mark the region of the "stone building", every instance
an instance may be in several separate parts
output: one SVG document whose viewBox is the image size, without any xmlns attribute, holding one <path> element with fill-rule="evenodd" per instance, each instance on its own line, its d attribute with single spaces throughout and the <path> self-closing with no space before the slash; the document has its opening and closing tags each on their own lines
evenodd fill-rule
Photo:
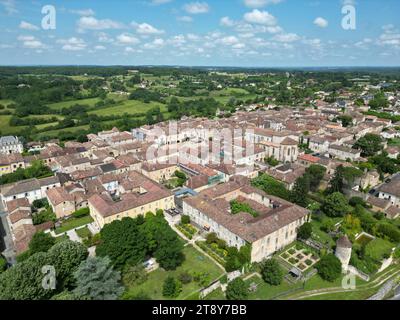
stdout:
<svg viewBox="0 0 400 320">
<path fill-rule="evenodd" d="M 339 238 L 336 244 L 336 249 L 335 254 L 337 258 L 341 261 L 342 265 L 342 269 L 343 271 L 347 271 L 349 264 L 351 256 L 352 250 L 352 244 L 346 235 Z"/>
<path fill-rule="evenodd" d="M 18 137 L 10 136 L 2 136 L 4 137 L 0 137 L 0 153 L 3 154 L 22 153 L 23 151 L 23 145 L 20 141 Z"/>
</svg>

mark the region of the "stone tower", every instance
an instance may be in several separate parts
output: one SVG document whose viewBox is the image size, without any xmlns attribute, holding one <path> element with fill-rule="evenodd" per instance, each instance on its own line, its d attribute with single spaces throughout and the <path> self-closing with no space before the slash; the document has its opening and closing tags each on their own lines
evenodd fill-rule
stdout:
<svg viewBox="0 0 400 320">
<path fill-rule="evenodd" d="M 346 235 L 339 238 L 336 244 L 336 249 L 335 254 L 337 258 L 341 261 L 342 265 L 342 269 L 343 271 L 347 271 L 352 251 L 352 244 Z"/>
</svg>

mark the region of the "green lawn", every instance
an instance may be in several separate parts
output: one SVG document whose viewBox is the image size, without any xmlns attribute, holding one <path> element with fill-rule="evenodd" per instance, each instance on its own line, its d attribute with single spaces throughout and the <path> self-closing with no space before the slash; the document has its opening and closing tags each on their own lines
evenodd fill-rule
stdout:
<svg viewBox="0 0 400 320">
<path fill-rule="evenodd" d="M 89 227 L 83 227 L 83 228 L 76 230 L 77 235 L 82 239 L 88 238 L 91 234 L 92 234 L 88 228 Z"/>
<path fill-rule="evenodd" d="M 217 288 L 219 289 L 215 290 L 205 297 L 204 300 L 226 300 L 225 294 L 223 292 L 221 288 Z"/>
<path fill-rule="evenodd" d="M 56 228 L 55 233 L 58 234 L 71 230 L 90 223 L 94 221 L 93 220 L 91 216 L 83 216 L 85 217 L 77 218 L 71 218 L 62 223 L 62 225 L 58 228 Z"/>
<path fill-rule="evenodd" d="M 270 300 L 278 295 L 297 288 L 301 287 L 302 285 L 301 283 L 295 284 L 291 284 L 284 280 L 280 285 L 276 286 L 272 286 L 264 282 L 261 278 L 255 276 L 245 281 L 249 286 L 253 283 L 257 283 L 257 291 L 249 293 L 249 300 Z"/>
<path fill-rule="evenodd" d="M 143 102 L 134 100 L 127 100 L 122 102 L 118 105 L 89 112 L 89 114 L 95 114 L 101 116 L 114 115 L 119 116 L 117 115 L 122 115 L 126 113 L 130 115 L 134 115 L 140 113 L 146 113 L 150 109 L 154 107 L 160 107 L 161 112 L 166 112 L 167 110 L 165 105 L 157 102 L 152 102 L 147 104 Z"/>
<path fill-rule="evenodd" d="M 70 107 L 76 104 L 93 106 L 101 99 L 97 98 L 89 98 L 87 99 L 80 99 L 67 101 L 63 101 L 58 103 L 49 104 L 48 107 L 55 110 L 61 110 L 61 109 Z"/>
<path fill-rule="evenodd" d="M 210 283 L 222 276 L 224 272 L 213 262 L 191 246 L 186 246 L 183 251 L 186 258 L 183 264 L 174 271 L 167 271 L 160 269 L 155 270 L 149 274 L 148 279 L 145 283 L 127 289 L 126 296 L 134 296 L 142 291 L 152 299 L 159 299 L 163 300 L 166 298 L 162 296 L 162 289 L 164 281 L 168 276 L 172 276 L 176 277 L 184 271 L 193 272 L 193 271 L 200 272 L 208 272 Z M 199 285 L 193 281 L 191 283 L 183 285 L 183 289 L 180 295 L 175 299 L 181 300 L 193 295 L 197 290 L 201 289 Z"/>
</svg>

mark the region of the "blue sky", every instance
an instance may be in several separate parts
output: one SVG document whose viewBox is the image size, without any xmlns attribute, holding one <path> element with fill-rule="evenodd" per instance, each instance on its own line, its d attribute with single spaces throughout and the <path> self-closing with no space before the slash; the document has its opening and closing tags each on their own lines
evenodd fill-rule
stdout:
<svg viewBox="0 0 400 320">
<path fill-rule="evenodd" d="M 291 66 L 400 66 L 400 1 L 396 0 L 197 0 L 80 0 L 45 0 L 0 0 L 0 65 L 63 65 L 67 64 L 126 65 L 172 65 L 217 66 L 278 67 Z M 55 30 L 42 29 L 42 7 L 49 4 L 53 5 L 56 11 Z M 356 30 L 345 30 L 342 26 L 342 8 L 345 4 L 355 7 Z"/>
</svg>

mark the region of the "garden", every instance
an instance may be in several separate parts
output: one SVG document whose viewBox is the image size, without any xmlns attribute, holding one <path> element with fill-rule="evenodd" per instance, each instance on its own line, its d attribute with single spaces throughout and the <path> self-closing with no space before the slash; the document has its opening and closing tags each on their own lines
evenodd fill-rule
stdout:
<svg viewBox="0 0 400 320">
<path fill-rule="evenodd" d="M 55 232 L 56 234 L 60 234 L 68 231 L 74 229 L 84 226 L 93 222 L 93 218 L 89 215 L 89 209 L 87 208 L 83 208 L 79 210 L 78 210 L 72 214 L 72 216 L 61 222 L 59 226 L 56 227 Z"/>
<path fill-rule="evenodd" d="M 191 240 L 195 234 L 196 235 L 198 232 L 198 231 L 194 226 L 190 224 L 190 220 L 189 216 L 182 216 L 181 221 L 180 223 L 176 225 L 176 228 L 189 239 Z"/>
<path fill-rule="evenodd" d="M 307 270 L 313 266 L 319 261 L 319 257 L 314 250 L 312 250 L 303 245 L 299 244 L 293 246 L 289 248 L 280 254 L 279 257 L 289 264 L 293 267 L 295 267 L 303 272 Z"/>
<path fill-rule="evenodd" d="M 178 285 L 178 295 L 170 298 L 180 300 L 188 298 L 198 291 L 212 283 L 224 274 L 224 271 L 219 268 L 214 262 L 189 245 L 184 248 L 183 252 L 185 259 L 182 265 L 173 270 L 167 271 L 161 268 L 158 269 L 148 274 L 146 280 L 140 284 L 134 284 L 128 287 L 123 297 L 125 299 L 136 299 L 141 296 L 150 299 L 159 299 L 163 300 L 168 298 L 163 295 L 163 285 L 167 278 L 171 277 Z"/>
</svg>

